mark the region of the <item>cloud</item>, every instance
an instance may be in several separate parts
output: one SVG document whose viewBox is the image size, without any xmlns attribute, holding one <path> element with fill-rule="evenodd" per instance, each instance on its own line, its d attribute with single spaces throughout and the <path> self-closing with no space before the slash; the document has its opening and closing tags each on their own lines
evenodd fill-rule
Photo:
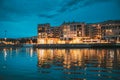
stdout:
<svg viewBox="0 0 120 80">
<path fill-rule="evenodd" d="M 24 19 L 26 15 L 27 16 L 35 16 L 39 15 L 40 17 L 40 14 L 44 14 L 41 16 L 45 17 L 45 16 L 49 18 L 53 18 L 51 17 L 55 15 L 54 14 L 53 11 L 56 10 L 57 6 L 59 3 L 59 1 L 53 0 L 53 2 L 50 1 L 52 0 L 0 0 L 0 21 L 14 21 L 19 20 L 17 21 Z M 57 4 L 54 4 L 55 3 Z"/>
<path fill-rule="evenodd" d="M 53 18 L 57 16 L 62 14 L 64 12 L 68 11 L 68 12 L 77 10 L 77 9 L 81 8 L 94 4 L 102 2 L 107 2 L 112 0 L 52 0 L 53 1 L 49 0 L 0 0 L 0 21 L 19 21 L 23 19 L 23 21 L 25 17 L 28 16 L 36 16 L 44 18 Z M 116 1 L 119 2 L 120 0 L 114 0 L 112 1 Z"/>
<path fill-rule="evenodd" d="M 56 16 L 57 15 L 51 15 L 43 14 L 39 14 L 38 17 L 48 18 L 52 18 Z"/>
<path fill-rule="evenodd" d="M 53 25 L 59 24 L 63 22 L 64 21 L 70 21 L 74 20 L 81 21 L 86 21 L 90 22 L 91 21 L 95 21 L 99 19 L 99 20 L 110 19 L 119 19 L 119 14 L 120 12 L 118 11 L 120 7 L 120 0 L 0 0 L 0 30 L 2 31 L 6 30 L 9 32 L 11 32 L 10 34 L 15 34 L 13 33 L 12 32 L 15 32 L 16 34 L 12 36 L 14 37 L 16 35 L 28 35 L 30 34 L 29 33 L 34 34 L 38 33 L 34 31 L 35 27 L 39 23 L 43 23 L 48 22 L 52 24 Z M 26 32 L 27 29 L 28 33 L 28 34 L 25 34 Z M 25 33 L 23 34 L 21 34 L 21 30 L 22 31 L 22 33 Z M 103 3 L 102 5 L 98 3 Z M 94 5 L 94 4 L 98 4 L 99 5 Z M 91 6 L 92 5 L 94 6 Z M 94 12 L 91 12 L 92 11 Z M 16 31 L 17 30 L 19 31 Z M 32 32 L 33 31 L 35 32 Z"/>
<path fill-rule="evenodd" d="M 41 13 L 37 16 L 41 17 L 46 18 L 53 18 L 57 16 L 58 14 L 59 16 L 59 14 L 56 9 L 54 10 L 48 11 L 44 13 Z"/>
<path fill-rule="evenodd" d="M 76 9 L 88 6 L 93 4 L 103 2 L 107 2 L 111 0 L 69 0 L 65 2 L 65 4 L 61 7 L 62 8 L 58 10 L 59 12 L 72 11 L 76 10 Z"/>
</svg>

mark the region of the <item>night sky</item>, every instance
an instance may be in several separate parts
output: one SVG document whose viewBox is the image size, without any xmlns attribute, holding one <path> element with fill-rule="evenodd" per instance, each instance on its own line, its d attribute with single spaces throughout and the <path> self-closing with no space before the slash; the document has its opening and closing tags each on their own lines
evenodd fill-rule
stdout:
<svg viewBox="0 0 120 80">
<path fill-rule="evenodd" d="M 58 26 L 64 22 L 65 20 L 66 22 L 73 21 L 90 23 L 99 22 L 107 20 L 120 20 L 120 0 L 0 0 L 0 38 L 5 37 L 5 31 L 7 31 L 6 34 L 7 37 L 12 38 L 26 37 L 35 36 L 37 35 L 37 24 L 42 23 L 49 23 L 53 26 Z"/>
</svg>

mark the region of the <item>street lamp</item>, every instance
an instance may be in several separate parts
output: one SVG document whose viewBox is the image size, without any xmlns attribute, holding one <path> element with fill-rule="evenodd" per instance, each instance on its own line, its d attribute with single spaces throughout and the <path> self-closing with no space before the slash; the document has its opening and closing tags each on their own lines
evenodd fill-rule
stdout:
<svg viewBox="0 0 120 80">
<path fill-rule="evenodd" d="M 6 35 L 7 31 L 5 29 L 5 42 L 7 38 L 6 39 Z"/>
</svg>

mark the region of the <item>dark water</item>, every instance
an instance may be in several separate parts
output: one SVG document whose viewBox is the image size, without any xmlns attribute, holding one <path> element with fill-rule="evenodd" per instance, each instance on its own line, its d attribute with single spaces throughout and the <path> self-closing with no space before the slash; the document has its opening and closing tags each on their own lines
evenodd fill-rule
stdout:
<svg viewBox="0 0 120 80">
<path fill-rule="evenodd" d="M 5 49 L 0 49 L 0 80 L 120 80 L 120 49 L 78 49 L 42 49 L 24 48 L 20 48 L 12 49 L 14 48 L 7 49 L 3 48 Z"/>
</svg>

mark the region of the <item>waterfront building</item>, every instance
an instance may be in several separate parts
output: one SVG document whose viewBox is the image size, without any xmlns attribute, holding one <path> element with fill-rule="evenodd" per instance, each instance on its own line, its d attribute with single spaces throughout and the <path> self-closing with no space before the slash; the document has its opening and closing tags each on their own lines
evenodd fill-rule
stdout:
<svg viewBox="0 0 120 80">
<path fill-rule="evenodd" d="M 120 20 L 116 20 L 112 21 L 114 20 L 111 20 L 103 22 L 101 24 L 101 31 L 102 35 L 101 33 L 102 40 L 105 40 L 107 42 L 120 42 Z"/>
<path fill-rule="evenodd" d="M 57 44 L 57 43 L 61 41 L 59 41 L 60 33 L 60 27 L 51 27 L 49 23 L 45 24 L 39 24 L 38 27 L 38 36 L 37 43 L 40 44 Z"/>
<path fill-rule="evenodd" d="M 54 32 L 53 33 L 54 27 L 50 27 L 47 32 L 47 38 L 53 38 Z"/>
<path fill-rule="evenodd" d="M 38 34 L 37 43 L 40 44 L 68 44 L 89 43 L 97 43 L 95 42 L 99 43 L 114 42 L 120 42 L 120 21 L 106 21 L 104 22 L 94 23 L 90 24 L 86 24 L 82 22 L 67 22 L 69 23 L 64 22 L 61 26 L 57 27 L 51 27 L 49 23 L 45 24 L 38 24 Z"/>
<path fill-rule="evenodd" d="M 85 30 L 85 23 L 73 22 L 71 23 L 65 23 L 63 24 L 59 27 L 50 27 L 50 24 L 39 24 L 38 27 L 38 36 L 37 43 L 40 44 L 55 44 L 59 43 L 57 44 L 72 43 L 77 43 L 82 42 L 82 38 L 85 37 L 86 37 Z"/>
<path fill-rule="evenodd" d="M 49 35 L 50 24 L 48 23 L 44 24 L 38 24 L 38 36 L 37 43 L 40 44 L 46 44 L 47 43 L 48 33 Z"/>
<path fill-rule="evenodd" d="M 100 42 L 101 36 L 101 25 L 98 23 L 94 23 L 90 24 L 87 24 L 86 27 L 85 33 L 86 31 L 86 36 L 89 37 L 85 40 L 83 41 L 86 42 L 93 42 L 91 43 L 96 42 Z"/>
<path fill-rule="evenodd" d="M 60 39 L 60 30 L 61 32 L 60 27 L 54 26 L 55 27 L 50 27 L 48 33 L 48 34 L 47 38 L 48 36 L 47 40 L 47 44 L 61 44 L 62 42 Z"/>
<path fill-rule="evenodd" d="M 38 37 L 42 38 L 46 38 L 48 34 L 48 32 L 50 28 L 50 24 L 48 23 L 44 24 L 38 24 Z"/>
<path fill-rule="evenodd" d="M 85 30 L 85 23 L 76 22 L 72 22 L 70 23 L 63 23 L 61 26 L 61 34 L 60 39 L 61 39 L 66 41 L 66 43 L 78 43 L 83 39 L 81 38 L 86 37 Z M 69 41 L 71 40 L 72 42 Z M 68 40 L 69 42 L 67 42 Z"/>
<path fill-rule="evenodd" d="M 93 39 L 100 39 L 101 37 L 101 28 L 100 24 L 89 24 L 87 25 L 88 31 L 88 33 L 87 33 L 90 38 Z"/>
<path fill-rule="evenodd" d="M 48 38 L 60 38 L 60 30 L 61 32 L 60 27 L 54 26 L 55 27 L 50 27 L 48 34 Z"/>
<path fill-rule="evenodd" d="M 61 28 L 59 27 L 54 27 L 53 32 L 54 33 L 53 36 L 55 38 L 60 38 L 60 36 Z"/>
</svg>

